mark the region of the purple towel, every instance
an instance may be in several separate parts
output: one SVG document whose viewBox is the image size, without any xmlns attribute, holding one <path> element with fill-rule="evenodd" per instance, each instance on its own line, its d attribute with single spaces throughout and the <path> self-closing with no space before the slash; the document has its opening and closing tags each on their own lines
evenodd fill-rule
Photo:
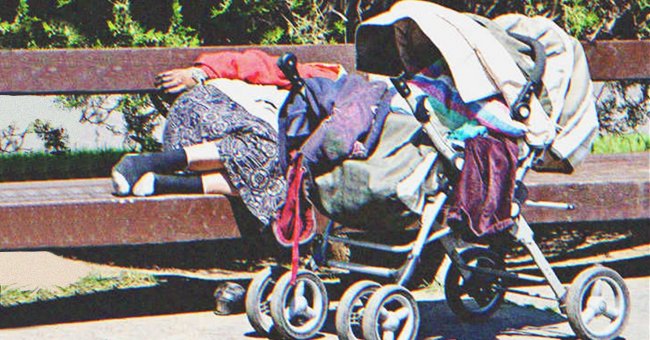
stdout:
<svg viewBox="0 0 650 340">
<path fill-rule="evenodd" d="M 496 138 L 487 136 L 470 139 L 465 142 L 465 162 L 454 192 L 454 202 L 448 216 L 449 222 L 453 223 L 464 222 L 479 237 L 496 233 L 511 227 L 514 223 L 511 217 L 511 204 L 514 191 L 518 152 L 518 145 L 506 137 Z"/>
<path fill-rule="evenodd" d="M 387 87 L 383 82 L 369 82 L 358 76 L 349 76 L 347 80 L 337 93 L 330 115 L 322 121 L 316 130 L 312 132 L 308 139 L 301 148 L 300 152 L 313 170 L 327 170 L 332 166 L 337 164 L 348 158 L 366 158 L 371 151 L 375 144 L 388 111 L 388 102 L 384 99 Z"/>
</svg>

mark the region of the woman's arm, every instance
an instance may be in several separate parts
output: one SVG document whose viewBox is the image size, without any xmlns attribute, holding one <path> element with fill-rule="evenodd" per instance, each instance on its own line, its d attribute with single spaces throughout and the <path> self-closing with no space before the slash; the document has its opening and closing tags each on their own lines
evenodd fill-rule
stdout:
<svg viewBox="0 0 650 340">
<path fill-rule="evenodd" d="M 166 93 L 175 94 L 182 92 L 202 82 L 208 78 L 205 72 L 201 68 L 195 67 L 174 69 L 160 73 L 155 77 L 154 85 L 160 90 Z"/>
<path fill-rule="evenodd" d="M 154 84 L 158 89 L 171 94 L 176 94 L 184 91 L 207 79 L 217 78 L 238 79 L 252 84 L 265 85 L 275 85 L 282 88 L 289 88 L 291 85 L 277 65 L 277 57 L 260 50 L 250 49 L 242 52 L 234 51 L 228 51 L 202 54 L 197 59 L 193 67 L 168 70 L 157 75 Z M 297 67 L 300 74 L 305 78 L 319 77 L 335 79 L 344 71 L 339 64 L 316 63 L 298 63 Z"/>
</svg>

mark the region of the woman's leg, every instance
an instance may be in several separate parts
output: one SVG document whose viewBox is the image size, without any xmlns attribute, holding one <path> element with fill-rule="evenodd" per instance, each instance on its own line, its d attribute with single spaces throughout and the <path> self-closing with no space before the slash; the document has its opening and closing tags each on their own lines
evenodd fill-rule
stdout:
<svg viewBox="0 0 650 340">
<path fill-rule="evenodd" d="M 130 194 L 133 186 L 144 174 L 149 172 L 166 173 L 170 173 L 187 167 L 187 157 L 184 149 L 177 149 L 163 152 L 155 153 L 129 154 L 125 155 L 121 159 L 113 168 L 111 173 L 115 194 L 123 196 Z"/>
<path fill-rule="evenodd" d="M 208 142 L 185 147 L 184 149 L 187 156 L 187 170 L 194 171 L 209 171 L 223 169 L 224 167 L 223 163 L 220 158 L 219 151 L 215 142 Z"/>
<path fill-rule="evenodd" d="M 177 171 L 187 170 L 194 171 L 210 171 L 223 169 L 223 164 L 219 158 L 219 153 L 215 143 L 211 142 L 207 142 L 169 151 L 154 153 L 130 154 L 126 155 L 113 167 L 112 174 L 113 183 L 115 194 L 124 196 L 130 194 L 132 189 L 136 182 L 140 180 L 142 176 L 150 172 L 161 174 L 168 174 Z"/>
<path fill-rule="evenodd" d="M 236 189 L 230 182 L 224 172 L 219 171 L 202 174 L 184 175 L 177 174 L 167 175 L 150 172 L 142 176 L 134 186 L 133 193 L 136 196 L 148 196 L 162 194 L 189 194 L 193 193 L 198 194 L 204 193 L 209 194 L 220 194 L 234 196 L 238 194 Z"/>
<path fill-rule="evenodd" d="M 232 196 L 237 196 L 238 192 L 226 175 L 225 171 L 217 171 L 219 172 L 206 173 L 201 176 L 204 193 L 209 194 L 220 194 Z"/>
</svg>

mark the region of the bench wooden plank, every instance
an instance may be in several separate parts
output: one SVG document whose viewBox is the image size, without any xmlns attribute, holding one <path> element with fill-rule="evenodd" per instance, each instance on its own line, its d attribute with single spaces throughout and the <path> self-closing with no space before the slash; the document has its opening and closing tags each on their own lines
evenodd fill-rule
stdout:
<svg viewBox="0 0 650 340">
<path fill-rule="evenodd" d="M 111 195 L 110 179 L 95 179 L 0 183 L 0 215 L 4 221 L 0 225 L 0 249 L 18 249 L 50 247 L 114 245 L 176 242 L 211 239 L 238 238 L 244 233 L 254 233 L 255 226 L 239 222 L 239 229 L 231 203 L 224 197 L 217 195 L 185 195 L 161 196 L 154 198 L 119 198 Z M 578 208 L 573 211 L 563 211 L 525 208 L 524 214 L 531 223 L 549 223 L 583 221 L 609 221 L 629 219 L 650 219 L 650 152 L 637 154 L 592 156 L 571 175 L 551 173 L 530 173 L 526 180 L 530 193 L 529 198 L 536 200 L 563 201 L 575 204 Z M 325 224 L 321 215 L 321 225 Z"/>
<path fill-rule="evenodd" d="M 638 80 L 650 78 L 650 64 L 647 59 L 650 54 L 650 40 L 626 40 L 624 41 L 596 41 L 583 44 L 590 68 L 591 76 L 594 81 L 617 80 Z"/>
<path fill-rule="evenodd" d="M 650 153 L 635 153 L 633 154 L 591 155 L 571 174 L 545 173 L 530 173 L 525 180 L 526 184 L 529 189 L 529 199 L 541 201 L 557 201 L 575 204 L 576 210 L 566 211 L 538 208 L 524 208 L 525 217 L 532 222 L 541 223 L 600 221 L 605 221 L 637 219 L 650 219 Z"/>
<path fill-rule="evenodd" d="M 59 94 L 82 93 L 127 93 L 152 91 L 153 76 L 161 71 L 190 65 L 197 56 L 202 53 L 230 50 L 244 50 L 252 46 L 220 46 L 216 47 L 182 48 L 139 48 L 93 49 L 11 50 L 0 51 L 0 94 Z M 594 80 L 625 79 L 647 79 L 650 75 L 650 64 L 645 61 L 650 52 L 650 41 L 640 40 L 638 41 L 606 41 L 584 44 Z M 336 45 L 297 45 L 253 46 L 275 55 L 288 51 L 294 51 L 301 61 L 324 61 L 340 63 L 349 71 L 353 71 L 355 67 L 354 45 L 349 44 Z"/>
<path fill-rule="evenodd" d="M 166 70 L 182 67 L 188 67 L 202 53 L 208 53 L 233 50 L 239 51 L 252 48 L 263 50 L 273 55 L 280 55 L 285 52 L 294 52 L 302 62 L 325 61 L 342 64 L 347 70 L 354 70 L 354 50 L 352 45 L 276 45 L 274 46 L 228 46 L 185 48 L 139 48 L 93 49 L 11 50 L 0 51 L 0 94 L 18 95 L 23 94 L 115 93 L 153 92 L 153 75 Z"/>
<path fill-rule="evenodd" d="M 4 183 L 0 184 L 0 215 L 3 221 L 0 225 L 0 249 L 9 249 L 72 246 L 132 244 L 178 242 L 205 239 L 239 238 L 240 234 L 230 202 L 221 195 L 194 195 L 162 196 L 155 198 L 119 198 L 111 195 L 111 183 L 108 178 L 100 179 L 64 180 Z"/>
</svg>

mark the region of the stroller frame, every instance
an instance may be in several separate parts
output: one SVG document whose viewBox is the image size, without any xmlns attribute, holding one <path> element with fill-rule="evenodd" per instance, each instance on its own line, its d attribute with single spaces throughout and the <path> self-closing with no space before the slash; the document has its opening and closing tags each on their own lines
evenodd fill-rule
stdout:
<svg viewBox="0 0 650 340">
<path fill-rule="evenodd" d="M 611 269 L 598 265 L 583 270 L 568 288 L 563 285 L 534 239 L 534 232 L 521 213 L 521 205 L 570 211 L 575 208 L 572 204 L 559 202 L 538 202 L 527 200 L 523 179 L 545 151 L 528 147 L 524 157 L 520 159 L 515 175 L 516 186 L 511 212 L 515 224 L 507 231 L 514 240 L 524 246 L 540 271 L 542 276 L 507 271 L 503 258 L 484 247 L 473 247 L 458 238 L 449 226 L 441 225 L 437 220 L 453 189 L 445 178 L 440 192 L 428 198 L 420 218 L 420 227 L 414 241 L 401 245 L 395 245 L 349 239 L 331 235 L 337 230 L 332 220 L 328 224 L 306 267 L 316 272 L 323 267 L 393 279 L 395 284 L 382 285 L 368 280 L 358 281 L 346 290 L 340 301 L 336 316 L 337 335 L 342 339 L 357 339 L 360 327 L 364 339 L 415 339 L 419 328 L 419 311 L 414 298 L 405 286 L 413 275 L 425 246 L 439 240 L 452 263 L 445 275 L 445 296 L 450 309 L 461 318 L 473 320 L 487 318 L 497 310 L 506 292 L 557 301 L 561 311 L 567 315 L 570 326 L 581 339 L 612 339 L 618 336 L 626 324 L 630 310 L 629 293 L 621 276 Z M 296 274 L 289 271 L 278 277 L 278 271 L 268 268 L 254 278 L 249 287 L 246 298 L 246 309 L 250 324 L 261 334 L 270 335 L 275 328 L 284 338 L 306 339 L 315 335 L 324 324 L 329 302 L 326 289 L 319 276 L 309 270 L 301 270 Z M 457 170 L 462 169 L 464 161 L 456 150 L 447 143 L 431 121 L 432 110 L 424 97 L 415 98 L 406 83 L 404 74 L 391 80 L 400 94 L 405 98 L 423 129 L 438 151 L 433 157 L 442 157 Z M 388 268 L 326 259 L 330 242 L 395 254 L 408 254 L 405 263 L 399 268 Z M 304 89 L 304 83 L 296 72 L 296 57 L 288 54 L 281 57 L 278 64 L 293 84 L 292 96 Z M 506 287 L 510 280 L 548 284 L 555 297 L 542 296 Z M 530 111 L 526 103 L 539 80 L 533 79 L 515 106 L 517 113 L 512 116 L 526 117 Z M 603 330 L 592 328 L 589 324 L 596 316 L 604 316 L 613 322 Z M 615 300 L 611 309 L 602 293 L 604 285 L 610 287 Z M 479 309 L 464 306 L 461 295 L 465 293 L 478 302 Z"/>
<path fill-rule="evenodd" d="M 399 268 L 388 268 L 331 260 L 317 261 L 329 267 L 346 270 L 354 272 L 395 279 L 396 284 L 402 286 L 406 285 L 413 274 L 417 263 L 425 246 L 436 241 L 440 241 L 453 264 L 459 268 L 464 277 L 472 272 L 476 272 L 506 278 L 541 283 L 548 283 L 555 294 L 555 299 L 561 303 L 566 294 L 566 289 L 562 284 L 534 239 L 534 232 L 523 216 L 519 213 L 515 218 L 515 226 L 508 231 L 517 242 L 525 246 L 543 276 L 537 276 L 484 268 L 468 266 L 462 258 L 457 250 L 461 241 L 455 238 L 453 230 L 448 226 L 441 226 L 436 220 L 448 198 L 446 192 L 439 192 L 425 204 L 424 211 L 420 220 L 420 228 L 414 241 L 403 245 L 392 245 L 349 239 L 330 235 L 335 230 L 334 223 L 330 221 L 323 234 L 323 244 L 316 258 L 326 259 L 326 250 L 328 242 L 338 243 L 395 254 L 408 253 L 406 262 Z M 526 201 L 527 205 L 565 210 L 570 210 L 574 209 L 573 205 L 563 203 Z M 518 169 L 517 180 L 522 181 L 534 158 L 532 152 L 524 161 L 522 166 Z M 319 269 L 317 264 L 314 269 Z"/>
</svg>

